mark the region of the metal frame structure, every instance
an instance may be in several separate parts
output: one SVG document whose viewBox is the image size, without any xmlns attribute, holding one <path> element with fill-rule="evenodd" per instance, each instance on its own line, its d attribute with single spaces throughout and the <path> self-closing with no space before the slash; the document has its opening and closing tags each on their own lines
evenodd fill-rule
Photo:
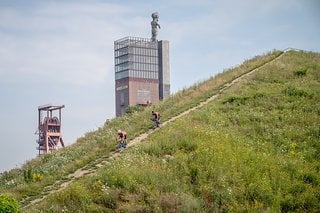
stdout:
<svg viewBox="0 0 320 213">
<path fill-rule="evenodd" d="M 64 143 L 62 138 L 61 129 L 61 109 L 65 107 L 64 105 L 58 106 L 54 106 L 50 104 L 47 105 L 39 106 L 38 109 L 38 129 L 36 133 L 40 136 L 37 140 L 38 145 L 40 145 L 36 148 L 39 150 L 39 155 L 48 153 L 58 149 L 60 143 L 62 147 L 64 147 Z M 53 113 L 57 111 L 58 111 L 58 115 L 54 115 L 57 113 Z"/>
</svg>

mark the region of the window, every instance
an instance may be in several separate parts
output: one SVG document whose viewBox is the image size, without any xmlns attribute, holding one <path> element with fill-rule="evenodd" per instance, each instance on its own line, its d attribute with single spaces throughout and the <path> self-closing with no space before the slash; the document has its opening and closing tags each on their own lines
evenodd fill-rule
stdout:
<svg viewBox="0 0 320 213">
<path fill-rule="evenodd" d="M 128 70 L 126 71 L 118 72 L 115 74 L 115 78 L 116 80 L 124 78 L 129 77 L 129 71 Z"/>
<path fill-rule="evenodd" d="M 120 106 L 123 106 L 125 103 L 125 96 L 124 92 L 121 92 L 120 95 Z"/>
</svg>

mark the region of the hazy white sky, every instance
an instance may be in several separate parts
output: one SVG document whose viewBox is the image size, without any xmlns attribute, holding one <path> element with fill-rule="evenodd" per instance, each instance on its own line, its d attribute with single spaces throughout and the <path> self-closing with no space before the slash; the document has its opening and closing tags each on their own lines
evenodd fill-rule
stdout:
<svg viewBox="0 0 320 213">
<path fill-rule="evenodd" d="M 251 57 L 265 53 L 274 49 L 283 49 L 290 47 L 320 52 L 320 0 L 270 0 L 266 1 L 252 0 L 197 0 L 140 1 L 92 0 L 69 0 L 64 1 L 54 0 L 0 0 L 0 119 L 1 123 L 0 134 L 0 172 L 15 167 L 36 156 L 36 149 L 37 107 L 48 103 L 67 106 L 62 111 L 64 140 L 69 145 L 85 133 L 93 130 L 102 125 L 107 118 L 113 118 L 115 114 L 114 100 L 113 41 L 128 36 L 151 37 L 151 13 L 156 11 L 160 13 L 158 40 L 170 40 L 171 87 L 174 92 L 238 64 Z"/>
</svg>

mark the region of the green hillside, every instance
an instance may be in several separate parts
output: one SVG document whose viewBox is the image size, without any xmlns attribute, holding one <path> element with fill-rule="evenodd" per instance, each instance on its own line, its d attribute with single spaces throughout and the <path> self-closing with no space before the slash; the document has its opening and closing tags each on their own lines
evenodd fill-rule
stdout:
<svg viewBox="0 0 320 213">
<path fill-rule="evenodd" d="M 15 169 L 0 175 L 0 193 L 11 195 L 20 202 L 24 212 L 34 212 L 45 210 L 52 212 L 151 212 L 195 212 L 230 211 L 280 211 L 317 212 L 320 208 L 320 53 L 298 51 L 274 52 L 245 61 L 242 65 L 225 71 L 215 77 L 183 90 L 165 101 L 154 105 L 142 111 L 133 113 L 110 121 L 96 131 L 87 133 L 71 146 L 64 149 L 28 162 L 20 169 Z M 116 149 L 115 136 L 118 128 L 127 130 L 130 141 L 145 132 L 151 133 L 143 142 L 127 149 L 113 160 L 109 160 L 110 153 Z M 150 111 L 155 110 L 161 112 L 163 123 L 206 100 L 216 94 L 216 99 L 165 125 L 156 131 L 150 131 Z M 76 179 L 68 175 L 80 168 L 91 170 L 91 174 Z M 51 192 L 70 180 L 74 181 L 59 191 L 54 193 Z M 255 71 L 236 82 L 231 81 L 251 71 Z M 33 200 L 47 196 L 33 205 L 29 205 Z M 100 162 L 109 162 L 98 168 Z"/>
</svg>

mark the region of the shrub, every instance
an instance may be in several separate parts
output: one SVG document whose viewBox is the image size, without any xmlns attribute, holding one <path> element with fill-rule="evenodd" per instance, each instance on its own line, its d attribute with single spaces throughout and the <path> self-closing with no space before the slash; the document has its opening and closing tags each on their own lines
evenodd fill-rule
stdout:
<svg viewBox="0 0 320 213">
<path fill-rule="evenodd" d="M 311 95 L 310 93 L 306 91 L 301 88 L 299 88 L 292 86 L 290 86 L 284 90 L 284 93 L 289 96 L 300 97 L 312 97 L 312 93 Z"/>
<path fill-rule="evenodd" d="M 24 179 L 26 183 L 34 182 L 38 182 L 42 181 L 44 177 L 43 176 L 43 175 L 37 172 L 32 172 L 32 169 L 28 169 L 23 171 L 24 175 Z"/>
<path fill-rule="evenodd" d="M 20 207 L 18 202 L 13 196 L 9 195 L 0 194 L 0 213 L 11 213 L 20 212 Z"/>
<path fill-rule="evenodd" d="M 228 97 L 224 102 L 223 100 L 223 104 L 230 103 L 237 103 L 238 105 L 242 104 L 242 105 L 246 103 L 246 101 L 250 98 L 247 96 L 232 96 Z"/>
<path fill-rule="evenodd" d="M 110 190 L 107 192 L 102 193 L 102 195 L 98 197 L 98 199 L 94 201 L 95 203 L 100 204 L 110 209 L 116 209 L 117 205 L 117 200 L 119 196 L 119 192 L 115 190 Z"/>
<path fill-rule="evenodd" d="M 197 148 L 197 144 L 195 142 L 186 140 L 182 140 L 178 141 L 178 146 L 180 150 L 185 150 L 183 151 L 189 152 L 193 151 Z"/>
<path fill-rule="evenodd" d="M 83 211 L 88 204 L 91 203 L 91 198 L 88 191 L 85 186 L 80 185 L 82 184 L 77 183 L 72 185 L 65 190 L 56 195 L 53 199 L 56 201 L 48 201 L 51 202 L 55 202 L 59 203 L 60 207 L 63 206 L 70 210 L 79 209 Z"/>
<path fill-rule="evenodd" d="M 35 182 L 39 182 L 43 180 L 43 175 L 42 175 L 38 173 L 33 173 L 32 176 L 32 181 Z"/>
<path fill-rule="evenodd" d="M 312 173 L 307 173 L 302 175 L 302 179 L 304 182 L 305 183 L 310 184 L 315 186 L 319 185 L 319 181 L 317 175 L 316 175 Z"/>
<path fill-rule="evenodd" d="M 140 106 L 128 106 L 125 111 L 126 114 L 131 114 L 135 112 L 143 111 L 144 108 Z"/>
<path fill-rule="evenodd" d="M 24 170 L 24 178 L 25 182 L 29 183 L 30 182 L 32 181 L 32 170 L 30 169 L 26 169 L 28 170 Z"/>
<path fill-rule="evenodd" d="M 301 77 L 306 76 L 307 72 L 307 68 L 302 68 L 300 69 L 299 69 L 295 71 L 294 70 L 294 75 L 299 76 L 297 77 Z"/>
<path fill-rule="evenodd" d="M 190 170 L 190 183 L 194 185 L 196 185 L 198 182 L 198 176 L 199 172 L 198 168 L 194 167 L 191 167 Z"/>
<path fill-rule="evenodd" d="M 257 202 L 257 201 L 266 205 L 266 206 L 270 206 L 270 205 L 272 201 L 272 196 L 273 196 L 270 188 L 272 188 L 265 183 L 250 183 L 248 187 L 246 189 L 246 194 L 249 201 L 253 203 Z"/>
<path fill-rule="evenodd" d="M 297 211 L 299 207 L 299 203 L 295 199 L 293 196 L 289 195 L 287 196 L 280 202 L 280 206 L 281 212 L 290 212 Z"/>
</svg>

